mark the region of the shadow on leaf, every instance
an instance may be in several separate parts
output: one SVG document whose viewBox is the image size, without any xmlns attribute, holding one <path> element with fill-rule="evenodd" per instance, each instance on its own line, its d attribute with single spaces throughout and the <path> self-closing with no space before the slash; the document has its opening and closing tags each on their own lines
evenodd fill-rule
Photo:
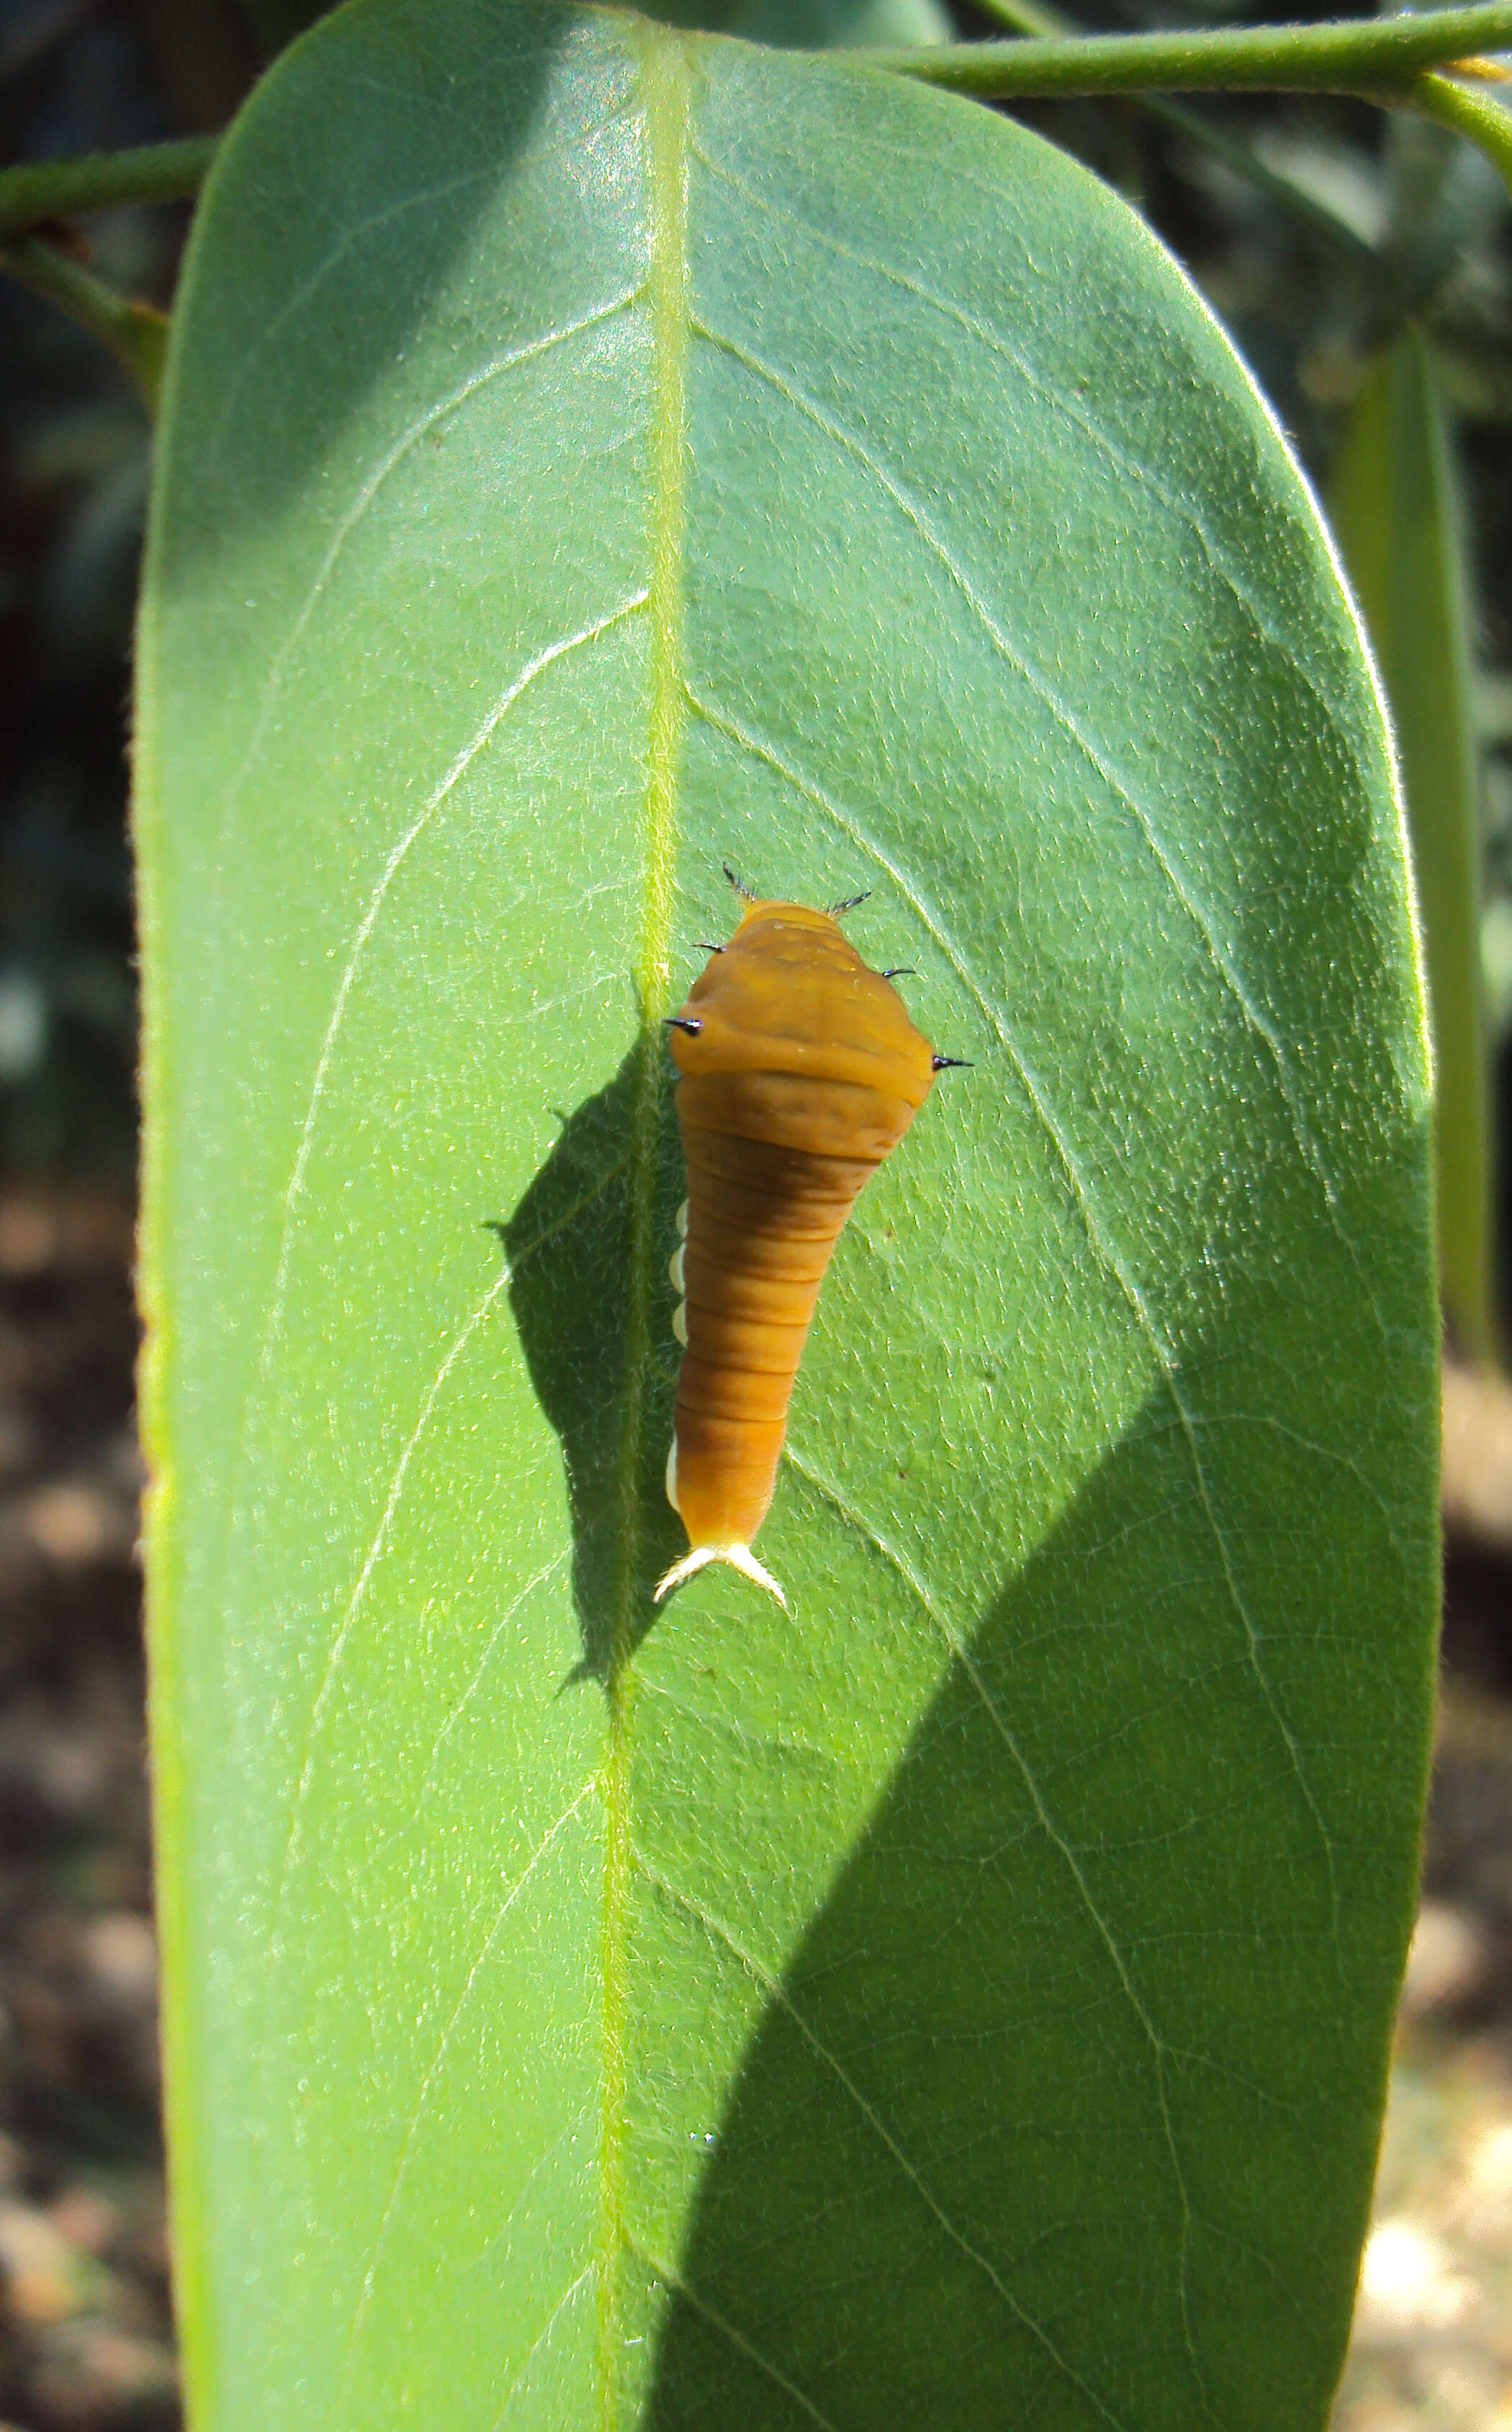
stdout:
<svg viewBox="0 0 1512 2432">
<path fill-rule="evenodd" d="M 212 416 L 205 431 L 178 409 L 186 452 L 235 469 L 214 484 L 214 511 L 175 520 L 167 533 L 176 575 L 192 560 L 228 554 L 294 515 L 376 405 L 398 366 L 423 345 L 439 297 L 458 291 L 480 229 L 538 146 L 574 18 L 543 11 L 518 20 L 466 0 L 450 12 L 455 38 L 466 43 L 468 19 L 487 22 L 491 58 L 486 107 L 471 111 L 412 105 L 404 92 L 403 62 L 420 36 L 421 9 L 375 9 L 339 30 L 322 25 L 273 68 L 277 102 L 257 94 L 227 142 L 233 153 L 236 278 L 221 278 L 202 319 L 225 328 L 235 374 L 192 392 L 188 410 Z M 270 329 L 243 331 L 236 319 L 240 292 L 275 292 L 290 300 Z M 220 245 L 224 168 L 204 210 Z M 342 144 L 329 142 L 332 91 L 342 94 Z M 247 189 L 288 199 L 255 211 L 244 206 Z M 318 392 L 320 413 L 297 410 Z"/>
<path fill-rule="evenodd" d="M 1226 1553 L 1192 1487 L 1188 1442 L 1158 1399 L 1108 1457 L 1028 1562 L 989 1596 L 970 1642 L 953 1654 L 859 1839 L 777 1982 L 746 1951 L 739 1897 L 726 1921 L 669 1881 L 659 1885 L 711 1974 L 744 1970 L 766 1996 L 694 2201 L 681 2254 L 646 2259 L 668 2286 L 645 2432 L 926 2425 L 951 2432 L 1011 2424 L 1079 2432 L 1224 2424 L 1232 2432 L 1320 2424 L 1343 2353 L 1375 2157 L 1376 2097 L 1416 1887 L 1416 1780 L 1428 1706 L 1430 1528 L 1410 1539 L 1411 1596 L 1392 1604 L 1396 1644 L 1381 1646 L 1374 1611 L 1359 1623 L 1373 1672 L 1330 1649 L 1317 1631 L 1316 1572 L 1300 1562 L 1266 1591 L 1282 1710 L 1230 1594 L 1225 1561 L 1258 1579 L 1274 1550 L 1260 1533 Z M 1383 1512 L 1338 1469 L 1318 1525 L 1337 1524 L 1371 1563 L 1399 1563 Z M 1262 1440 L 1245 1455 L 1287 1509 L 1307 1456 Z M 678 2053 L 661 2049 L 655 2065 L 675 2082 Z M 1402 1681 L 1411 1682 L 1411 1733 L 1402 1731 Z"/>
<path fill-rule="evenodd" d="M 682 1155 L 670 1089 L 660 1089 L 653 1171 L 641 1183 L 651 1193 L 650 1357 L 639 1383 L 639 1410 L 631 1409 L 632 1273 L 637 1177 L 633 1122 L 642 1056 L 665 1055 L 659 1030 L 637 1040 L 610 1082 L 566 1119 L 556 1144 L 508 1220 L 495 1224 L 509 1271 L 509 1298 L 534 1389 L 561 1443 L 573 1540 L 572 1590 L 583 1639 L 583 1662 L 572 1679 L 610 1676 L 618 1599 L 629 1597 L 628 1644 L 637 1645 L 654 1617 L 650 1596 L 655 1579 L 683 1546 L 683 1532 L 666 1499 L 663 1477 L 671 1431 L 677 1354 L 670 1325 L 675 1296 L 667 1267 L 675 1240 L 674 1212 L 684 1190 Z"/>
</svg>

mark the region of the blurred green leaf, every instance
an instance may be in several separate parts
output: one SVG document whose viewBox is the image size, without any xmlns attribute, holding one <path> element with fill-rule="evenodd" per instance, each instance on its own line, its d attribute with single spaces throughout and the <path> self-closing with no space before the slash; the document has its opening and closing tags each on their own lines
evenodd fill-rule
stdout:
<svg viewBox="0 0 1512 2432">
<path fill-rule="evenodd" d="M 1419 331 L 1409 327 L 1372 369 L 1353 407 L 1329 488 L 1329 509 L 1378 659 L 1398 737 L 1421 912 L 1436 1065 L 1436 1133 L 1440 1276 L 1446 1311 L 1466 1350 L 1484 1363 L 1495 1359 L 1487 1056 L 1479 954 L 1481 778 L 1471 722 L 1462 532 L 1453 469 L 1432 358 Z"/>
<path fill-rule="evenodd" d="M 647 12 L 669 24 L 722 30 L 779 46 L 816 48 L 949 42 L 954 28 L 943 0 L 666 0 L 666 5 Z M 265 50 L 270 56 L 328 10 L 332 0 L 246 0 Z"/>
<path fill-rule="evenodd" d="M 1435 1366 L 1424 1037 L 1386 745 L 1353 624 L 1311 504 L 1240 364 L 1179 273 L 1117 199 L 1019 127 L 921 88 L 591 11 L 371 0 L 285 59 L 229 141 L 197 220 L 176 330 L 143 621 L 137 766 L 146 962 L 153 1700 L 182 2322 L 197 2432 L 798 2425 L 1317 2428 L 1344 2344 L 1415 1875 L 1435 1606 Z M 657 1022 L 731 916 L 723 858 L 765 888 L 818 903 L 871 886 L 851 931 L 969 1072 L 945 1076 L 842 1240 L 796 1392 L 786 1472 L 762 1545 L 793 1611 L 715 1573 L 653 1617 L 648 1584 L 682 1541 L 660 1491 L 673 1386 L 667 1258 L 681 1179 Z"/>
</svg>

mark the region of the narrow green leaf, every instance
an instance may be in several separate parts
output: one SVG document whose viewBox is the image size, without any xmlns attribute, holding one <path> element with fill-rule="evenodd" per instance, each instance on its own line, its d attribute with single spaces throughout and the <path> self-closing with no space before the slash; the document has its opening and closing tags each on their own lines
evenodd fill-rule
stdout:
<svg viewBox="0 0 1512 2432">
<path fill-rule="evenodd" d="M 1330 512 L 1381 667 L 1397 734 L 1422 920 L 1436 1069 L 1436 1139 L 1440 1278 L 1447 1313 L 1467 1352 L 1486 1363 L 1495 1359 L 1487 1053 L 1479 954 L 1480 777 L 1470 711 L 1465 576 L 1460 514 L 1441 397 L 1429 351 L 1419 330 L 1409 327 L 1375 366 L 1355 402 L 1329 490 Z"/>
<path fill-rule="evenodd" d="M 1317 2432 L 1344 2343 L 1415 1874 L 1434 1615 L 1436 1384 L 1424 1039 L 1388 752 L 1355 628 L 1313 508 L 1240 364 L 1181 276 L 1118 200 L 1020 127 L 916 86 L 590 10 L 367 0 L 287 55 L 229 139 L 202 205 L 177 324 L 142 632 L 138 823 L 144 882 L 152 1656 L 180 2292 L 196 2432 L 1024 2426 Z M 681 1543 L 660 1490 L 674 1368 L 667 1261 L 682 1181 L 657 1023 L 731 917 L 724 858 L 766 889 L 819 903 L 871 886 L 851 932 L 968 1072 L 947 1073 L 842 1239 L 798 1384 L 780 1493 L 761 1542 L 792 1612 L 716 1573 L 653 1615 L 648 1585 Z"/>
</svg>

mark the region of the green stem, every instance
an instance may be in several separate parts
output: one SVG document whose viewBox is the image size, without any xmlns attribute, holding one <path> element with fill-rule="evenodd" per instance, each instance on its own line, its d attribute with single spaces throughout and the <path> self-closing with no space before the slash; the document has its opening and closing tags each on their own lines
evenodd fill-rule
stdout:
<svg viewBox="0 0 1512 2432">
<path fill-rule="evenodd" d="M 0 271 L 8 272 L 32 291 L 60 308 L 108 347 L 127 373 L 151 413 L 157 410 L 168 326 L 164 315 L 152 307 L 132 300 L 38 238 L 25 237 L 0 248 Z"/>
<path fill-rule="evenodd" d="M 1441 75 L 1423 75 L 1415 83 L 1406 98 L 1412 110 L 1455 130 L 1478 144 L 1496 164 L 1512 193 L 1512 111 L 1505 103 Z"/>
<path fill-rule="evenodd" d="M 1317 198 L 1270 167 L 1249 146 L 1178 103 L 1153 94 L 1138 96 L 1135 105 L 1185 141 L 1209 152 L 1268 195 L 1277 204 L 1361 270 L 1373 261 L 1372 249 L 1356 232 Z M 1039 0 L 977 0 L 978 8 L 1012 32 L 1028 36 L 1066 36 L 1076 30 L 1070 21 L 1057 8 Z"/>
<path fill-rule="evenodd" d="M 8 235 L 48 220 L 70 218 L 101 209 L 188 198 L 196 194 L 218 147 L 218 137 L 202 137 L 59 161 L 22 165 L 0 171 L 0 235 Z"/>
<path fill-rule="evenodd" d="M 1283 26 L 1228 27 L 1192 31 L 1038 38 L 902 50 L 857 50 L 850 59 L 983 99 L 1099 95 L 1154 91 L 1251 90 L 1331 92 L 1388 99 L 1403 98 L 1423 71 L 1512 45 L 1512 0 L 1483 0 L 1483 5 L 1350 22 Z"/>
</svg>

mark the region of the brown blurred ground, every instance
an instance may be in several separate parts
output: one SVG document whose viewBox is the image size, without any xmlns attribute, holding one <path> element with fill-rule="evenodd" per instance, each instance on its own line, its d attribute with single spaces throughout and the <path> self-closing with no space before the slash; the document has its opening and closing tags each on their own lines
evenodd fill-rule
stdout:
<svg viewBox="0 0 1512 2432">
<path fill-rule="evenodd" d="M 10 1191 L 0 1195 L 0 2416 L 37 2432 L 164 2432 L 178 2422 L 167 2294 L 136 1534 L 139 1477 L 130 1396 L 136 1332 L 129 1291 L 130 1206 L 119 1196 Z"/>
<path fill-rule="evenodd" d="M 1447 1545 L 1443 1668 L 1436 1755 L 1424 1860 L 1423 1899 L 1404 1987 L 1370 2238 L 1364 2257 L 1353 2345 L 1334 2419 L 1335 2432 L 1512 2432 L 1512 1390 L 1452 1368 L 1445 1373 L 1444 1502 Z"/>
</svg>

